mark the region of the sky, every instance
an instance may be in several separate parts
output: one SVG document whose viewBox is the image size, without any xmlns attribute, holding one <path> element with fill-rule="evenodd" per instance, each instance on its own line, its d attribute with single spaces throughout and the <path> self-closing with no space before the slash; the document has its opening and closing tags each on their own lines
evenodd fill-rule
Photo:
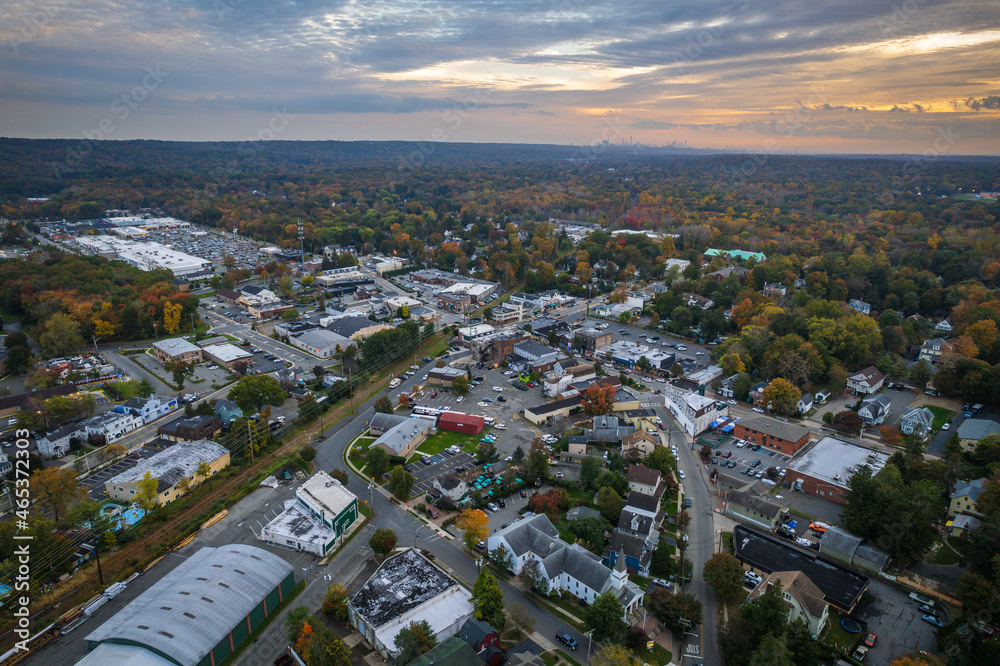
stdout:
<svg viewBox="0 0 1000 666">
<path fill-rule="evenodd" d="M 0 135 L 9 137 L 198 140 L 385 140 L 583 144 L 613 143 L 672 144 L 755 152 L 1000 154 L 1000 3 L 995 0 L 502 0 L 6 0 L 0 4 Z"/>
</svg>

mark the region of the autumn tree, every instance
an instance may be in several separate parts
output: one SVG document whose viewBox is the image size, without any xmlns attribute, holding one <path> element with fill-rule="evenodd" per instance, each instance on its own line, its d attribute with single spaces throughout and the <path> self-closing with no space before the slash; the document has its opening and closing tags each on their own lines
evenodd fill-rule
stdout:
<svg viewBox="0 0 1000 666">
<path fill-rule="evenodd" d="M 738 353 L 727 353 L 720 360 L 720 365 L 725 376 L 728 377 L 741 372 L 744 372 L 746 368 L 745 364 Z"/>
<path fill-rule="evenodd" d="M 43 332 L 38 338 L 38 342 L 46 356 L 51 357 L 66 356 L 83 345 L 83 340 L 79 332 L 79 325 L 68 315 L 58 312 L 49 317 L 45 324 Z"/>
<path fill-rule="evenodd" d="M 796 406 L 801 396 L 801 391 L 796 387 L 783 378 L 779 377 L 772 380 L 770 384 L 764 389 L 763 394 L 764 403 L 768 405 L 773 410 L 783 414 L 790 414 L 796 410 Z"/>
<path fill-rule="evenodd" d="M 384 557 L 390 553 L 396 547 L 397 539 L 396 533 L 391 528 L 377 528 L 369 540 L 369 545 L 375 553 Z"/>
<path fill-rule="evenodd" d="M 535 513 L 545 513 L 551 517 L 556 515 L 568 506 L 568 496 L 565 489 L 556 487 L 550 489 L 544 493 L 535 493 L 529 498 L 528 505 L 531 510 Z"/>
<path fill-rule="evenodd" d="M 460 375 L 453 380 L 452 388 L 460 395 L 465 395 L 469 393 L 470 387 L 470 383 L 468 377 L 464 375 Z"/>
<path fill-rule="evenodd" d="M 642 662 L 636 655 L 623 645 L 613 644 L 608 644 L 595 651 L 591 658 L 590 663 L 594 666 L 642 666 Z"/>
<path fill-rule="evenodd" d="M 379 413 L 392 414 L 394 410 L 391 402 L 388 396 L 382 396 L 374 403 L 373 408 L 374 412 Z"/>
<path fill-rule="evenodd" d="M 158 506 L 158 490 L 159 480 L 152 476 L 151 471 L 146 471 L 138 482 L 138 492 L 136 496 L 136 503 L 145 511 L 150 512 Z"/>
<path fill-rule="evenodd" d="M 83 490 L 79 487 L 76 473 L 68 468 L 40 468 L 33 472 L 29 480 L 31 494 L 52 510 L 54 522 L 59 522 L 61 516 L 64 516 L 71 503 L 83 497 Z"/>
<path fill-rule="evenodd" d="M 616 391 L 614 387 L 610 386 L 602 386 L 595 383 L 582 392 L 581 397 L 581 407 L 586 414 L 593 416 L 608 414 L 612 409 Z"/>
<path fill-rule="evenodd" d="M 300 605 L 289 610 L 284 621 L 288 640 L 293 642 L 297 640 L 301 633 L 303 625 L 307 622 L 311 615 L 309 610 L 306 606 Z"/>
<path fill-rule="evenodd" d="M 183 309 L 182 305 L 168 301 L 163 304 L 163 325 L 165 332 L 172 334 L 176 334 L 180 327 L 180 317 Z"/>
<path fill-rule="evenodd" d="M 324 597 L 322 604 L 322 609 L 325 614 L 330 615 L 340 620 L 346 620 L 348 616 L 348 609 L 349 593 L 342 583 L 334 582 L 329 587 Z"/>
<path fill-rule="evenodd" d="M 406 664 L 433 648 L 437 642 L 431 627 L 426 620 L 412 622 L 397 633 L 394 642 L 398 655 L 398 663 Z"/>
<path fill-rule="evenodd" d="M 455 524 L 457 528 L 463 531 L 463 541 L 468 549 L 471 551 L 477 543 L 486 539 L 489 529 L 489 522 L 487 514 L 483 510 L 469 508 L 461 512 L 457 518 Z"/>
</svg>

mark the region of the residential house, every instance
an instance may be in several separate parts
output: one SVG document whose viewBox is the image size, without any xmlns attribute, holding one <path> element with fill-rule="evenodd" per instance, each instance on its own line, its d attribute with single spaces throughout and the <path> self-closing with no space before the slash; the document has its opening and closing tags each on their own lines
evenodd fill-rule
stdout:
<svg viewBox="0 0 1000 666">
<path fill-rule="evenodd" d="M 637 457 L 641 459 L 647 459 L 656 447 L 662 445 L 659 436 L 651 434 L 645 430 L 637 430 L 636 432 L 624 435 L 623 434 L 621 452 L 624 457 Z M 572 442 L 570 448 L 572 453 Z"/>
<path fill-rule="evenodd" d="M 468 484 L 457 475 L 452 473 L 444 476 L 435 477 L 432 482 L 433 485 L 441 495 L 446 497 L 453 502 L 459 501 L 468 491 Z"/>
<path fill-rule="evenodd" d="M 191 441 L 195 440 L 210 439 L 216 432 L 222 428 L 222 422 L 219 417 L 214 415 L 196 415 L 189 417 L 183 417 L 157 428 L 157 434 L 167 440 L 180 442 L 186 440 Z"/>
<path fill-rule="evenodd" d="M 811 636 L 816 637 L 820 635 L 829 620 L 829 605 L 825 600 L 823 592 L 801 571 L 783 571 L 772 573 L 749 594 L 750 603 L 769 590 L 771 586 L 780 584 L 781 594 L 789 609 L 788 622 L 801 619 L 808 629 Z"/>
<path fill-rule="evenodd" d="M 951 353 L 953 350 L 953 345 L 944 338 L 935 338 L 924 341 L 919 352 L 918 360 L 923 360 L 930 364 L 938 363 L 944 355 Z"/>
<path fill-rule="evenodd" d="M 593 427 L 585 430 L 585 435 L 589 442 L 610 443 L 620 443 L 625 435 L 635 432 L 636 428 L 630 425 L 620 425 L 618 416 L 595 416 L 593 419 Z"/>
<path fill-rule="evenodd" d="M 870 315 L 871 311 L 871 304 L 859 299 L 852 299 L 847 303 L 851 308 L 860 314 L 865 315 Z"/>
<path fill-rule="evenodd" d="M 450 666 L 483 666 L 484 661 L 467 642 L 463 641 L 459 636 L 455 635 L 446 639 L 408 663 L 407 666 L 432 666 L 446 664 Z M 488 662 L 489 666 L 494 666 Z"/>
<path fill-rule="evenodd" d="M 610 568 L 614 568 L 617 564 L 619 558 L 623 556 L 625 568 L 643 576 L 649 576 L 649 566 L 651 559 L 652 551 L 643 539 L 616 531 L 611 534 L 609 545 L 604 552 L 601 563 Z"/>
<path fill-rule="evenodd" d="M 825 404 L 829 399 L 831 395 L 831 391 L 827 389 L 823 389 L 816 392 L 814 396 L 816 405 L 820 405 Z"/>
<path fill-rule="evenodd" d="M 498 632 L 490 624 L 473 618 L 468 619 L 460 630 L 458 638 L 466 643 L 478 656 L 480 663 L 489 666 L 499 666 L 504 660 L 504 655 L 502 651 Z M 449 660 L 444 662 L 450 666 L 458 666 Z M 431 666 L 439 660 L 431 660 L 427 666 Z"/>
<path fill-rule="evenodd" d="M 786 295 L 787 289 L 783 284 L 771 282 L 772 283 L 766 283 L 760 293 L 770 298 L 782 297 Z"/>
<path fill-rule="evenodd" d="M 218 399 L 215 404 L 215 413 L 223 424 L 227 424 L 239 418 L 242 418 L 244 415 L 240 407 L 233 402 L 226 399 Z"/>
<path fill-rule="evenodd" d="M 654 495 L 662 482 L 662 477 L 660 471 L 655 469 L 649 468 L 640 463 L 630 466 L 626 474 L 630 490 L 636 492 L 648 495 Z"/>
<path fill-rule="evenodd" d="M 660 535 L 654 517 L 636 512 L 632 510 L 623 509 L 616 527 L 614 531 L 619 532 L 639 538 L 645 542 L 650 549 L 655 548 L 660 539 Z"/>
<path fill-rule="evenodd" d="M 85 440 L 88 436 L 86 430 L 78 423 L 71 423 L 64 426 L 36 440 L 37 447 L 39 454 L 52 458 L 61 458 L 69 453 L 72 439 Z"/>
<path fill-rule="evenodd" d="M 178 408 L 178 399 L 174 397 L 152 396 L 146 398 L 134 397 L 111 410 L 120 413 L 131 413 L 139 417 L 144 425 Z"/>
<path fill-rule="evenodd" d="M 735 393 L 734 386 L 737 375 L 735 374 L 721 380 L 719 388 L 717 392 L 720 396 L 728 398 L 735 398 Z"/>
<path fill-rule="evenodd" d="M 648 408 L 641 407 L 634 409 L 627 409 L 619 412 L 621 418 L 623 422 L 633 426 L 638 430 L 648 430 L 657 428 L 657 417 L 654 411 Z"/>
<path fill-rule="evenodd" d="M 900 429 L 905 434 L 916 434 L 922 437 L 926 437 L 930 435 L 934 418 L 934 414 L 928 408 L 913 408 L 902 415 L 900 422 Z"/>
<path fill-rule="evenodd" d="M 807 393 L 801 396 L 796 406 L 799 413 L 804 415 L 814 408 L 814 395 Z"/>
<path fill-rule="evenodd" d="M 957 430 L 956 434 L 958 435 L 961 446 L 966 450 L 974 449 L 981 440 L 990 435 L 1000 435 L 1000 424 L 990 419 L 978 419 L 974 418 L 963 421 Z"/>
<path fill-rule="evenodd" d="M 965 514 L 961 514 L 946 522 L 946 526 L 950 531 L 951 536 L 961 538 L 967 537 L 971 531 L 975 530 L 983 524 L 982 520 L 973 516 Z"/>
<path fill-rule="evenodd" d="M 869 394 L 877 392 L 882 389 L 885 381 L 885 375 L 874 366 L 870 366 L 848 377 L 847 384 L 848 388 L 860 393 Z"/>
<path fill-rule="evenodd" d="M 762 404 L 764 401 L 764 390 L 769 386 L 769 382 L 760 382 L 751 386 L 748 391 L 748 401 L 756 405 Z"/>
<path fill-rule="evenodd" d="M 934 330 L 947 333 L 951 333 L 954 329 L 954 323 L 951 317 L 947 317 L 939 322 L 935 325 Z"/>
<path fill-rule="evenodd" d="M 982 514 L 978 507 L 977 503 L 980 495 L 987 485 L 987 479 L 982 478 L 969 481 L 957 481 L 951 496 L 948 513 L 949 519 L 962 514 L 967 514 L 982 519 Z"/>
<path fill-rule="evenodd" d="M 881 425 L 889 415 L 891 406 L 891 401 L 889 398 L 880 396 L 868 396 L 863 400 L 858 413 L 864 421 L 867 427 L 872 427 Z"/>
<path fill-rule="evenodd" d="M 688 307 L 696 307 L 705 310 L 709 310 L 715 305 L 714 301 L 706 297 L 692 293 L 684 293 L 683 296 Z"/>
<path fill-rule="evenodd" d="M 749 269 L 733 265 L 735 266 L 726 266 L 715 271 L 705 274 L 707 278 L 719 283 L 731 276 L 735 275 L 741 284 L 745 282 L 750 273 Z"/>
</svg>

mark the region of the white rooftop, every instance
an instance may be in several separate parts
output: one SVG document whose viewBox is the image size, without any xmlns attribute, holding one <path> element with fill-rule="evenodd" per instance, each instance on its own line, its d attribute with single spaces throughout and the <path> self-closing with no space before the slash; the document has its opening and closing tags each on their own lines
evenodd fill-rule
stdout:
<svg viewBox="0 0 1000 666">
<path fill-rule="evenodd" d="M 231 344 L 225 343 L 211 346 L 204 351 L 222 363 L 227 363 L 241 359 L 253 357 L 251 353 L 241 348 Z"/>
<path fill-rule="evenodd" d="M 331 522 L 357 498 L 338 481 L 334 479 L 324 471 L 319 470 L 303 483 L 296 492 L 296 496 L 310 507 L 317 513 L 329 518 Z"/>
<path fill-rule="evenodd" d="M 262 534 L 266 533 L 275 542 L 284 543 L 284 539 L 292 539 L 302 542 L 324 545 L 330 542 L 337 535 L 333 530 L 318 522 L 302 510 L 300 506 L 296 500 L 290 499 L 284 503 L 285 509 L 267 524 L 263 529 Z"/>
<path fill-rule="evenodd" d="M 888 461 L 888 455 L 831 437 L 827 436 L 808 449 L 796 460 L 789 464 L 789 469 L 785 479 L 796 482 L 795 472 L 800 472 L 842 487 L 847 487 L 847 481 L 860 464 L 866 464 L 872 467 L 873 473 L 880 471 Z M 836 475 L 840 479 L 833 479 Z"/>
<path fill-rule="evenodd" d="M 153 347 L 162 351 L 167 354 L 173 356 L 185 353 L 196 352 L 200 351 L 200 348 L 188 341 L 182 338 L 172 338 L 170 339 L 155 341 Z"/>
<path fill-rule="evenodd" d="M 182 441 L 172 445 L 148 458 L 139 461 L 137 465 L 116 475 L 106 482 L 107 484 L 130 483 L 140 480 L 147 471 L 155 478 L 161 481 L 160 488 L 172 486 L 182 478 L 189 477 L 195 474 L 199 463 L 204 462 L 210 463 L 227 454 L 229 450 L 220 444 L 207 440 L 198 440 L 194 441 Z"/>
</svg>

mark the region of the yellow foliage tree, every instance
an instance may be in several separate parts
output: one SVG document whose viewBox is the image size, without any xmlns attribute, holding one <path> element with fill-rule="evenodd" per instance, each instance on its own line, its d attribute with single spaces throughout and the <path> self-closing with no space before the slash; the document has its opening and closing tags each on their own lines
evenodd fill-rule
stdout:
<svg viewBox="0 0 1000 666">
<path fill-rule="evenodd" d="M 97 337 L 104 338 L 109 338 L 115 335 L 115 327 L 113 323 L 100 319 L 93 319 L 94 333 Z"/>
<path fill-rule="evenodd" d="M 463 541 L 470 550 L 479 542 L 484 540 L 488 534 L 488 517 L 486 513 L 481 510 L 475 509 L 468 509 L 460 513 L 456 521 L 456 526 L 463 531 Z"/>
<path fill-rule="evenodd" d="M 180 315 L 183 308 L 180 304 L 175 304 L 168 301 L 163 305 L 163 321 L 164 329 L 167 333 L 174 334 L 178 332 L 180 324 Z"/>
</svg>

